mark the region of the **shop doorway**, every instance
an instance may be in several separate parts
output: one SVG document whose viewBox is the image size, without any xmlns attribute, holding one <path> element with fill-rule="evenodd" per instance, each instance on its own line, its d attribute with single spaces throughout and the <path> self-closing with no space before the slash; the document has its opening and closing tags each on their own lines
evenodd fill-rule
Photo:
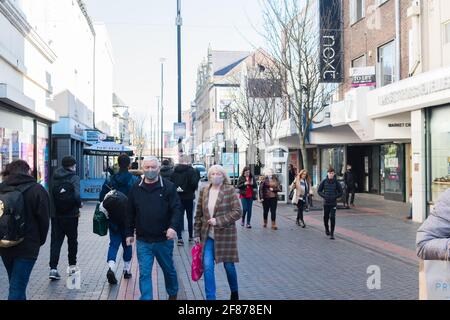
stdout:
<svg viewBox="0 0 450 320">
<path fill-rule="evenodd" d="M 347 164 L 352 164 L 352 169 L 357 185 L 357 192 L 374 193 L 378 195 L 380 191 L 379 162 L 379 146 L 364 146 L 347 146 Z"/>
</svg>

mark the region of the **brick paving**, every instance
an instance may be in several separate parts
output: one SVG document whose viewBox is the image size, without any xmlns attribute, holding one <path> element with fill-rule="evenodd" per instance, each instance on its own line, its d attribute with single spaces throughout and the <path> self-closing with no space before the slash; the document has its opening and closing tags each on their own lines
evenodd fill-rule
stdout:
<svg viewBox="0 0 450 320">
<path fill-rule="evenodd" d="M 280 230 L 262 228 L 262 210 L 260 205 L 255 203 L 252 221 L 252 229 L 243 228 L 237 224 L 240 261 L 237 266 L 240 299 L 262 300 L 327 299 L 418 299 L 418 262 L 414 252 L 416 231 L 419 225 L 403 219 L 407 212 L 407 205 L 380 201 L 380 197 L 357 194 L 356 209 L 337 211 L 336 241 L 332 241 L 324 235 L 321 210 L 305 213 L 306 228 L 300 228 L 294 224 L 296 213 L 291 205 L 279 205 L 277 221 Z M 92 233 L 92 213 L 95 205 L 89 202 L 83 209 L 79 229 L 79 265 L 82 271 L 82 290 L 68 290 L 65 286 L 65 276 L 61 281 L 51 282 L 48 278 L 49 237 L 43 248 L 31 276 L 27 293 L 29 299 L 65 299 L 90 300 L 123 299 L 130 300 L 139 298 L 138 272 L 135 258 L 132 264 L 133 278 L 129 280 L 122 279 L 118 286 L 110 286 L 106 280 L 106 256 L 109 237 L 100 237 Z M 179 299 L 204 300 L 204 279 L 194 283 L 190 278 L 190 245 L 186 240 L 183 247 L 175 246 L 174 257 L 180 285 Z M 223 265 L 216 265 L 217 299 L 229 299 L 229 289 Z M 154 276 L 154 298 L 162 300 L 167 299 L 162 271 L 155 261 Z M 367 268 L 372 265 L 380 266 L 381 272 L 381 290 L 369 290 L 366 285 L 368 277 Z M 67 245 L 63 244 L 59 269 L 62 276 L 67 264 Z M 0 282 L 6 285 L 7 279 L 3 264 L 0 264 Z M 0 299 L 6 299 L 6 290 L 0 290 Z M 123 267 L 119 262 L 117 276 Z M 117 257 L 122 257 L 120 249 Z M 187 233 L 183 235 L 187 241 Z M 320 209 L 318 202 L 315 206 Z"/>
</svg>

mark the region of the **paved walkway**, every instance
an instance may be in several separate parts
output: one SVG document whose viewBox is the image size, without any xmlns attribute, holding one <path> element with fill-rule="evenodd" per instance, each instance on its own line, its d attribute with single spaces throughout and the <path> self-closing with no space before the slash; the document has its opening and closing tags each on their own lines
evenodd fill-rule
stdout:
<svg viewBox="0 0 450 320">
<path fill-rule="evenodd" d="M 275 231 L 262 227 L 262 210 L 260 204 L 255 203 L 252 221 L 253 229 L 242 228 L 238 223 L 238 240 L 240 261 L 237 265 L 240 299 L 274 299 L 279 300 L 306 299 L 418 299 L 418 261 L 414 252 L 416 231 L 419 225 L 403 218 L 407 215 L 408 205 L 390 202 L 373 195 L 357 195 L 356 208 L 348 210 L 340 209 L 337 213 L 336 241 L 329 240 L 324 233 L 320 205 L 316 204 L 317 209 L 305 214 L 306 229 L 295 225 L 296 213 L 292 205 L 279 205 L 277 223 L 280 229 Z M 109 238 L 92 234 L 92 215 L 95 203 L 87 203 L 83 209 L 79 227 L 79 265 L 82 271 L 82 290 L 68 290 L 65 286 L 65 280 L 48 281 L 49 237 L 43 248 L 31 276 L 27 293 L 29 299 L 79 299 L 100 300 L 105 299 L 131 300 L 139 298 L 138 271 L 135 257 L 132 264 L 133 277 L 129 280 L 121 279 L 118 285 L 110 286 L 106 280 L 106 256 Z M 180 286 L 179 299 L 204 300 L 204 287 L 203 278 L 197 282 L 190 280 L 190 250 L 192 246 L 186 241 L 183 247 L 175 246 L 174 255 Z M 229 289 L 222 264 L 216 266 L 217 299 L 229 299 Z M 167 299 L 162 271 L 155 262 L 154 271 L 154 299 Z M 367 288 L 367 267 L 377 265 L 381 271 L 381 290 L 371 290 Z M 64 272 L 67 265 L 67 246 L 65 242 L 62 250 L 59 270 Z M 0 283 L 7 284 L 6 272 L 0 263 Z M 6 299 L 6 290 L 1 290 L 0 299 Z M 117 269 L 122 269 L 121 261 Z M 187 240 L 187 233 L 182 236 Z"/>
</svg>

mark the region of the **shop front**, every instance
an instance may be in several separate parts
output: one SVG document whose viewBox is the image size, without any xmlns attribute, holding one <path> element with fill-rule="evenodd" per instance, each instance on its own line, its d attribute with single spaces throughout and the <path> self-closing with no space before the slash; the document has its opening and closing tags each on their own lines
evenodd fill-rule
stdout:
<svg viewBox="0 0 450 320">
<path fill-rule="evenodd" d="M 50 149 L 50 144 L 49 140 L 51 123 L 49 121 L 31 114 L 20 111 L 0 102 L 0 146 L 1 150 L 0 163 L 0 168 L 2 172 L 8 163 L 21 159 L 27 161 L 31 168 L 34 176 L 41 185 L 48 190 L 50 177 L 50 165 L 49 161 Z"/>
</svg>

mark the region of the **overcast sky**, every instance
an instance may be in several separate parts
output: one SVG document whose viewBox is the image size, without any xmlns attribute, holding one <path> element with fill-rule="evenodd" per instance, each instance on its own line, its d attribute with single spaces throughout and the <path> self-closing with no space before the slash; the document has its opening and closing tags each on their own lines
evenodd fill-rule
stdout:
<svg viewBox="0 0 450 320">
<path fill-rule="evenodd" d="M 153 114 L 156 118 L 156 96 L 160 96 L 160 57 L 166 58 L 164 75 L 165 83 L 164 97 L 165 103 L 165 129 L 173 129 L 173 122 L 177 121 L 177 49 L 175 20 L 177 0 L 85 0 L 89 14 L 93 21 L 101 21 L 105 22 L 110 35 L 115 63 L 114 89 L 121 99 L 132 108 L 132 114 Z M 196 75 L 198 65 L 207 54 L 208 43 L 215 50 L 252 50 L 252 45 L 261 46 L 263 41 L 256 30 L 261 27 L 261 19 L 260 6 L 257 0 L 182 0 L 182 109 L 188 109 L 195 97 Z"/>
</svg>

